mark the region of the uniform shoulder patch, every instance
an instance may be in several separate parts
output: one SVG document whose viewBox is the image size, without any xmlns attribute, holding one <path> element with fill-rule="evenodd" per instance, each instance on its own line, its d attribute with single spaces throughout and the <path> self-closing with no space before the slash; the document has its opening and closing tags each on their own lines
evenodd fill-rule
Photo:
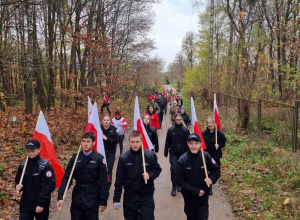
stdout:
<svg viewBox="0 0 300 220">
<path fill-rule="evenodd" d="M 52 172 L 51 171 L 47 171 L 46 174 L 46 176 L 50 178 L 52 176 Z"/>
<path fill-rule="evenodd" d="M 215 161 L 212 157 L 212 163 L 215 164 L 217 163 Z"/>
</svg>

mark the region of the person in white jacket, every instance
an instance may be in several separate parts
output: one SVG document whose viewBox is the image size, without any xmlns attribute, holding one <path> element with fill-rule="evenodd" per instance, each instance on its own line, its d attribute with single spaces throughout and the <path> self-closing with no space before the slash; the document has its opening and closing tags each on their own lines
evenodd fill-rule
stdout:
<svg viewBox="0 0 300 220">
<path fill-rule="evenodd" d="M 119 136 L 120 155 L 122 154 L 123 148 L 123 142 L 125 134 L 125 130 L 127 129 L 127 123 L 124 117 L 122 117 L 121 113 L 118 109 L 115 113 L 115 118 L 113 118 L 111 123 L 117 130 L 117 132 Z"/>
</svg>

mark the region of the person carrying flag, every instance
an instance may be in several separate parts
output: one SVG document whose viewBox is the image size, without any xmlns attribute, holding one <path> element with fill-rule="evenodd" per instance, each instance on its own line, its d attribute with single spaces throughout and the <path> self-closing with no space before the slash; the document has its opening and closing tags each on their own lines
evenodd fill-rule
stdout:
<svg viewBox="0 0 300 220">
<path fill-rule="evenodd" d="M 154 127 L 150 126 L 150 116 L 151 115 L 145 114 L 143 118 L 143 123 L 149 138 L 154 147 L 155 153 L 158 153 L 159 149 L 159 145 L 158 136 L 156 131 Z"/>
<path fill-rule="evenodd" d="M 103 93 L 103 98 L 102 96 L 103 103 L 101 107 L 101 114 L 103 114 L 103 108 L 106 107 L 108 112 L 109 112 L 110 116 L 111 114 L 111 112 L 109 107 L 110 103 L 108 96 L 104 91 Z"/>
<path fill-rule="evenodd" d="M 129 140 L 130 150 L 123 153 L 120 157 L 118 162 L 115 185 L 113 203 L 115 210 L 120 204 L 122 190 L 124 187 L 123 208 L 124 218 L 127 220 L 134 220 L 138 219 L 145 220 L 154 220 L 154 210 L 155 206 L 153 197 L 155 188 L 154 187 L 154 181 L 160 174 L 162 170 L 158 162 L 156 154 L 150 150 L 144 149 L 144 155 L 146 167 L 146 172 L 143 171 L 143 166 L 142 143 L 142 134 L 139 132 L 134 130 L 129 136 Z"/>
<path fill-rule="evenodd" d="M 112 172 L 115 160 L 116 151 L 117 145 L 119 142 L 119 136 L 115 127 L 111 125 L 111 121 L 109 116 L 107 115 L 105 115 L 103 119 L 103 123 L 101 126 L 102 133 L 104 146 L 105 150 L 107 165 L 107 169 L 109 180 L 109 190 L 112 183 Z"/>
<path fill-rule="evenodd" d="M 213 119 L 209 118 L 207 120 L 207 128 L 205 129 L 201 132 L 203 137 L 203 139 L 206 145 L 206 149 L 205 151 L 209 153 L 214 160 L 216 161 L 217 165 L 221 168 L 222 148 L 224 148 L 226 142 L 226 138 L 223 132 L 215 128 L 215 124 Z M 212 195 L 213 194 L 212 187 L 210 187 L 210 195 Z M 217 136 L 216 133 L 216 129 L 217 131 Z M 217 144 L 216 141 L 216 137 L 217 139 Z"/>
<path fill-rule="evenodd" d="M 207 169 L 211 173 L 207 179 L 204 171 L 205 167 L 202 157 L 201 153 L 199 150 L 201 146 L 201 140 L 198 134 L 193 133 L 187 137 L 187 143 L 189 150 L 180 157 L 178 161 L 177 168 L 177 183 L 182 189 L 181 193 L 184 199 L 184 210 L 188 220 L 192 219 L 203 220 L 208 220 L 209 212 L 209 206 L 208 202 L 209 198 L 209 187 L 219 179 L 220 175 L 220 169 L 214 160 L 207 152 L 203 152 Z"/>
<path fill-rule="evenodd" d="M 15 178 L 16 190 L 18 192 L 23 191 L 20 202 L 20 213 L 19 220 L 33 220 L 35 216 L 36 220 L 47 220 L 49 216 L 49 209 L 51 197 L 51 193 L 55 190 L 55 176 L 53 168 L 47 160 L 41 158 L 39 154 L 40 150 L 40 142 L 34 139 L 26 142 L 26 149 L 28 157 L 26 164 L 26 160 L 22 161 L 18 168 L 18 170 Z M 23 180 L 20 184 L 20 180 L 22 175 L 23 169 L 25 169 Z"/>
<path fill-rule="evenodd" d="M 64 204 L 63 198 L 67 185 L 68 179 L 71 178 L 71 183 L 73 178 L 77 181 L 72 193 L 72 200 L 70 212 L 71 212 L 71 220 L 80 220 L 84 219 L 95 220 L 99 220 L 99 208 L 102 213 L 107 207 L 108 192 L 107 169 L 104 163 L 104 156 L 92 150 L 95 143 L 95 134 L 90 131 L 83 134 L 81 142 L 82 151 L 79 154 L 75 167 L 73 175 L 70 177 L 72 168 L 76 158 L 76 154 L 73 155 L 68 164 L 65 174 L 63 178 L 61 187 L 59 188 L 58 195 L 57 210 L 60 211 Z"/>
<path fill-rule="evenodd" d="M 176 196 L 176 186 L 179 193 L 181 191 L 181 187 L 176 185 L 176 170 L 177 162 L 180 156 L 186 152 L 188 150 L 187 139 L 190 133 L 188 129 L 183 124 L 183 120 L 182 116 L 179 112 L 175 117 L 175 125 L 171 127 L 168 129 L 165 144 L 164 155 L 167 159 L 169 152 L 169 160 L 170 164 L 171 176 L 172 187 L 171 194 L 172 196 Z"/>
</svg>

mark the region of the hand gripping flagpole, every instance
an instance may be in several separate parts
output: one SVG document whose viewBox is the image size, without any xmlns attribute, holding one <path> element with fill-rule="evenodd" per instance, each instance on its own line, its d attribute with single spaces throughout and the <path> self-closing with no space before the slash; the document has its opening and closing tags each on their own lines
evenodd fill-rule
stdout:
<svg viewBox="0 0 300 220">
<path fill-rule="evenodd" d="M 18 185 L 22 185 L 23 178 L 24 176 L 28 161 L 28 155 L 27 155 L 25 163 L 23 169 L 20 180 Z"/>
<path fill-rule="evenodd" d="M 72 169 L 67 183 L 63 196 L 63 201 L 64 201 L 66 194 L 67 191 L 69 187 L 70 182 L 72 178 L 73 174 L 78 158 L 79 154 L 81 150 L 81 144 L 80 146 L 77 153 Z"/>
<path fill-rule="evenodd" d="M 145 160 L 144 152 L 143 143 L 142 146 L 142 155 L 143 165 L 143 169 L 144 173 L 146 173 Z M 145 184 L 147 184 L 147 180 L 145 180 Z"/>
<path fill-rule="evenodd" d="M 205 158 L 203 149 L 204 148 L 200 147 L 201 149 L 201 153 L 204 167 L 205 174 L 206 178 L 208 178 L 208 174 L 207 169 Z M 210 187 L 209 185 L 208 187 Z"/>
</svg>

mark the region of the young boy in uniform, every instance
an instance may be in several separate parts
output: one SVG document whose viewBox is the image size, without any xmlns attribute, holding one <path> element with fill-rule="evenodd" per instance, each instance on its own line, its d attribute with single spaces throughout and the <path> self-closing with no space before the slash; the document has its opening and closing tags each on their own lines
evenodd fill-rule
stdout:
<svg viewBox="0 0 300 220">
<path fill-rule="evenodd" d="M 25 168 L 25 172 L 22 183 L 19 184 L 26 160 L 23 160 L 19 166 L 18 171 L 15 178 L 16 188 L 17 192 L 23 191 L 21 198 L 20 205 L 20 220 L 33 220 L 35 216 L 36 220 L 47 220 L 49 216 L 49 209 L 51 197 L 51 193 L 55 188 L 55 176 L 53 168 L 47 160 L 41 158 L 39 154 L 40 150 L 40 144 L 38 140 L 31 140 L 26 143 L 26 149 L 28 157 L 28 161 Z"/>
</svg>

